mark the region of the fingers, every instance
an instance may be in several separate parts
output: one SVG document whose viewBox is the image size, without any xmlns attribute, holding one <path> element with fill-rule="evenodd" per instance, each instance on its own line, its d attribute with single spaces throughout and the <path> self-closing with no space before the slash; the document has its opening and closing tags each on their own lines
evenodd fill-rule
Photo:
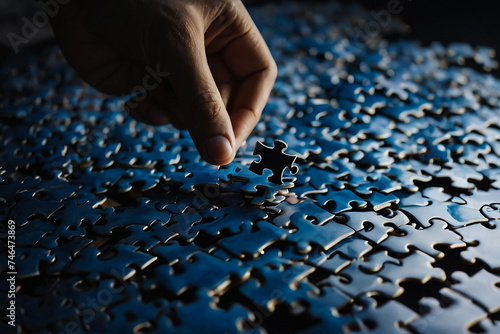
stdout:
<svg viewBox="0 0 500 334">
<path fill-rule="evenodd" d="M 234 101 L 231 100 L 232 92 L 237 89 L 236 85 L 237 83 L 234 79 L 232 74 L 230 70 L 227 66 L 225 62 L 222 58 L 220 54 L 207 56 L 210 69 L 224 104 L 227 110 L 231 110 L 231 106 Z"/>
<path fill-rule="evenodd" d="M 273 58 L 265 42 L 257 28 L 244 8 L 242 27 L 248 27 L 248 31 L 242 34 L 237 38 L 231 41 L 223 50 L 223 57 L 230 70 L 241 80 L 241 84 L 238 90 L 230 113 L 234 131 L 237 147 L 241 146 L 256 125 L 259 119 L 271 92 L 277 75 L 277 68 Z"/>
<path fill-rule="evenodd" d="M 130 116 L 139 121 L 151 125 L 162 125 L 171 123 L 178 128 L 183 129 L 185 128 L 184 124 L 179 118 L 180 110 L 177 98 L 167 80 L 164 80 L 160 85 L 153 89 L 143 91 L 129 99 L 125 105 L 125 110 Z"/>
<path fill-rule="evenodd" d="M 155 44 L 148 44 L 147 51 L 150 55 L 149 65 L 158 66 L 164 74 L 168 72 L 166 79 L 171 85 L 175 101 L 155 94 L 160 90 L 148 93 L 148 98 L 129 111 L 134 118 L 149 124 L 158 125 L 171 122 L 175 125 L 183 124 L 189 131 L 194 143 L 203 159 L 212 164 L 223 165 L 232 161 L 237 150 L 247 138 L 257 123 L 271 91 L 276 77 L 276 65 L 263 39 L 241 2 L 235 2 L 231 10 L 227 12 L 235 19 L 227 20 L 218 28 L 213 30 L 215 37 L 207 33 L 207 16 L 180 2 L 172 1 L 160 12 L 161 18 L 154 27 L 154 31 L 167 32 L 162 34 L 154 33 L 149 38 Z M 170 104 L 175 106 L 176 112 L 170 112 Z"/>
<path fill-rule="evenodd" d="M 125 108 L 127 112 L 131 117 L 140 122 L 150 125 L 163 125 L 171 123 L 171 118 L 165 113 L 164 108 L 156 103 L 150 99 L 145 100 L 137 103 L 131 99 L 126 103 Z M 129 105 L 133 105 L 132 107 Z"/>
<path fill-rule="evenodd" d="M 169 79 L 176 88 L 182 110 L 181 120 L 183 119 L 199 152 L 203 159 L 212 164 L 219 165 L 225 165 L 233 160 L 235 153 L 235 140 L 230 118 L 225 107 L 224 102 L 212 77 L 210 71 L 206 62 L 194 60 L 183 64 L 185 77 L 173 74 Z"/>
<path fill-rule="evenodd" d="M 223 165 L 232 161 L 235 154 L 235 140 L 230 118 L 225 107 L 224 102 L 210 70 L 205 52 L 203 27 L 192 28 L 189 34 L 183 34 L 178 41 L 169 40 L 159 45 L 165 45 L 165 49 L 160 48 L 157 57 L 163 67 L 168 69 L 169 73 L 168 79 L 172 86 L 182 112 L 180 116 L 189 131 L 194 142 L 203 159 L 212 164 Z"/>
<path fill-rule="evenodd" d="M 232 122 L 235 135 L 236 144 L 238 148 L 244 143 L 258 122 L 260 118 L 272 88 L 275 78 L 272 68 L 252 75 L 244 81 L 240 88 L 230 115 Z"/>
</svg>

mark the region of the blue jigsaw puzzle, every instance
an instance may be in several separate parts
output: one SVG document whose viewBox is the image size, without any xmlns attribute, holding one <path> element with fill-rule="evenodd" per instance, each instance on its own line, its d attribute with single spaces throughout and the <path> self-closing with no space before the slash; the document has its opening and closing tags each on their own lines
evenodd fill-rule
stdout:
<svg viewBox="0 0 500 334">
<path fill-rule="evenodd" d="M 187 132 L 168 126 L 153 127 L 136 122 L 123 112 L 124 98 L 112 98 L 84 85 L 53 44 L 8 58 L 0 72 L 0 239 L 3 246 L 0 267 L 0 333 L 338 333 L 499 333 L 500 324 L 500 80 L 487 72 L 498 66 L 491 49 L 461 44 L 423 46 L 416 41 L 386 40 L 386 33 L 403 35 L 404 27 L 397 19 L 361 45 L 355 34 L 360 25 L 373 20 L 369 11 L 355 4 L 291 2 L 253 6 L 249 8 L 279 67 L 278 78 L 262 118 L 232 164 L 217 169 L 202 162 Z"/>
</svg>

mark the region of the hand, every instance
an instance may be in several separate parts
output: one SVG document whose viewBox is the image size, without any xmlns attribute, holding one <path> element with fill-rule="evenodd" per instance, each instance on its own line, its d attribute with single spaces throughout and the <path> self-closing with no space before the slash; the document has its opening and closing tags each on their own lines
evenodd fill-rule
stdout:
<svg viewBox="0 0 500 334">
<path fill-rule="evenodd" d="M 242 145 L 258 121 L 274 83 L 277 71 L 275 63 L 266 44 L 241 1 L 235 0 L 73 0 L 62 6 L 52 22 L 56 37 L 67 60 L 85 81 L 103 92 L 114 95 L 123 95 L 146 90 L 125 104 L 128 113 L 137 120 L 153 125 L 172 124 L 180 128 L 187 128 L 202 158 L 212 164 L 223 165 L 232 161 L 238 148 Z"/>
</svg>

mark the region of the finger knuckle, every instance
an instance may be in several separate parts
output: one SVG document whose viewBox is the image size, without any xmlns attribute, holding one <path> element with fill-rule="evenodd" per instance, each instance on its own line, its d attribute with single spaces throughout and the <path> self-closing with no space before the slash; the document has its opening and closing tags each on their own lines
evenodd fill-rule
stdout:
<svg viewBox="0 0 500 334">
<path fill-rule="evenodd" d="M 203 93 L 198 96 L 197 101 L 195 106 L 198 110 L 196 114 L 201 115 L 202 119 L 209 122 L 213 121 L 217 119 L 221 113 L 222 107 L 217 98 L 216 94 L 209 92 Z"/>
<path fill-rule="evenodd" d="M 229 7 L 231 9 L 239 4 L 240 1 L 241 3 L 241 0 L 218 0 L 220 1 L 215 1 L 224 7 Z"/>
<path fill-rule="evenodd" d="M 251 115 L 252 116 L 254 120 L 259 120 L 262 114 L 262 110 L 261 109 L 253 108 L 249 108 L 251 109 L 247 109 L 250 111 Z"/>
<path fill-rule="evenodd" d="M 278 69 L 277 65 L 274 60 L 271 60 L 267 67 L 268 76 L 274 80 L 277 78 L 278 74 Z"/>
</svg>

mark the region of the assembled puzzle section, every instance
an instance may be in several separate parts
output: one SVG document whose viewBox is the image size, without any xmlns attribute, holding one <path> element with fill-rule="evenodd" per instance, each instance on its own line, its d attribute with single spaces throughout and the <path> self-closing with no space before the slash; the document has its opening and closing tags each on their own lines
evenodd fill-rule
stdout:
<svg viewBox="0 0 500 334">
<path fill-rule="evenodd" d="M 361 45 L 355 33 L 372 19 L 370 12 L 352 4 L 288 2 L 249 9 L 278 64 L 278 78 L 261 120 L 230 166 L 210 166 L 201 160 L 187 132 L 167 126 L 153 128 L 130 119 L 123 111 L 123 99 L 106 96 L 85 85 L 64 60 L 57 47 L 47 47 L 36 53 L 21 53 L 8 60 L 0 72 L 0 220 L 0 243 L 7 244 L 7 221 L 15 223 L 16 315 L 17 333 L 87 332 L 92 333 L 319 333 L 417 333 L 438 332 L 497 333 L 500 327 L 500 264 L 497 257 L 500 219 L 500 79 L 466 65 L 472 62 L 486 70 L 497 65 L 490 49 L 462 44 L 422 46 L 412 41 L 389 42 L 376 34 Z M 0 333 L 14 332 L 6 321 L 7 294 L 0 294 Z M 7 261 L 0 262 L 1 290 L 6 290 Z M 403 31 L 395 18 L 381 33 Z"/>
</svg>

